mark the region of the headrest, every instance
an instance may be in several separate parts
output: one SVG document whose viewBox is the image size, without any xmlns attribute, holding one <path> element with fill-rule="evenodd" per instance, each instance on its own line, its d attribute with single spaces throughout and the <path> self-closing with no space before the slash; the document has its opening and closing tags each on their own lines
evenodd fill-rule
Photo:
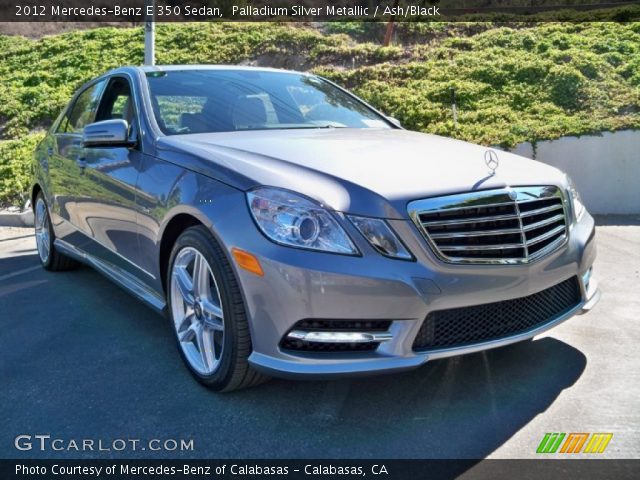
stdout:
<svg viewBox="0 0 640 480">
<path fill-rule="evenodd" d="M 236 127 L 241 126 L 246 126 L 261 125 L 267 123 L 267 112 L 264 103 L 260 98 L 254 97 L 240 97 L 235 103 L 233 111 L 233 122 Z"/>
</svg>

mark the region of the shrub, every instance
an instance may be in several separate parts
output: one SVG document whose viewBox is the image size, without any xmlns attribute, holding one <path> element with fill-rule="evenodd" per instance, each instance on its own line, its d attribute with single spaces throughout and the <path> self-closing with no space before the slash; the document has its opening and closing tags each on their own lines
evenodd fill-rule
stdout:
<svg viewBox="0 0 640 480">
<path fill-rule="evenodd" d="M 567 66 L 556 66 L 551 69 L 548 78 L 548 87 L 550 90 L 551 98 L 557 105 L 570 110 L 574 110 L 579 108 L 584 98 L 585 77 L 577 69 Z"/>
<path fill-rule="evenodd" d="M 601 130 L 640 128 L 640 23 L 490 23 L 400 22 L 396 24 L 396 45 L 384 49 L 380 44 L 386 24 L 370 22 L 328 23 L 315 28 L 306 24 L 276 23 L 201 23 L 161 24 L 157 26 L 157 63 L 246 63 L 314 71 L 352 90 L 379 109 L 398 118 L 407 128 L 488 144 L 512 146 L 520 142 L 556 138 L 563 135 L 580 135 Z M 3 201 L 21 201 L 17 192 L 24 187 L 25 147 L 35 140 L 28 134 L 49 125 L 81 84 L 115 66 L 141 63 L 143 56 L 143 32 L 141 28 L 104 28 L 66 33 L 35 40 L 0 35 L 0 140 L 24 140 L 1 144 L 0 175 Z M 456 91 L 458 122 L 454 125 L 451 104 L 451 89 Z M 10 186 L 14 176 L 19 186 Z M 18 163 L 9 169 L 9 161 Z"/>
<path fill-rule="evenodd" d="M 42 139 L 44 135 L 42 133 L 29 135 L 19 140 L 0 141 L 0 205 L 11 204 L 18 205 L 22 205 L 27 199 L 25 194 L 28 190 L 32 174 L 31 167 L 32 156 L 36 146 Z"/>
</svg>

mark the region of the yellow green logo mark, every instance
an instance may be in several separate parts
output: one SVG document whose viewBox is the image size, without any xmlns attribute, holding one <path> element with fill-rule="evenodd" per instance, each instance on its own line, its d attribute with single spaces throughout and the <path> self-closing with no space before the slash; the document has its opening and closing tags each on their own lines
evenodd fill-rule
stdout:
<svg viewBox="0 0 640 480">
<path fill-rule="evenodd" d="M 613 436 L 613 433 L 579 433 L 573 432 L 568 434 L 559 432 L 554 433 L 546 433 L 535 452 L 539 454 L 553 454 L 557 453 L 568 454 L 584 453 L 591 454 L 600 454 L 604 452 Z"/>
</svg>

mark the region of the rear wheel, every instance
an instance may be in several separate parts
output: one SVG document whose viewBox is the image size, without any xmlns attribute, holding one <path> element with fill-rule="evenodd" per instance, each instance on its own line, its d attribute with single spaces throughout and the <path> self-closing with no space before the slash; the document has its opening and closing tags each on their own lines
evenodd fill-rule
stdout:
<svg viewBox="0 0 640 480">
<path fill-rule="evenodd" d="M 39 192 L 36 198 L 34 209 L 34 221 L 36 244 L 40 261 L 44 268 L 51 271 L 59 271 L 68 270 L 77 267 L 79 263 L 59 252 L 56 248 L 54 242 L 55 238 L 55 234 L 52 227 L 47 205 L 46 204 L 43 193 Z"/>
<path fill-rule="evenodd" d="M 247 360 L 252 351 L 249 329 L 243 300 L 232 269 L 221 248 L 206 228 L 202 226 L 188 228 L 180 236 L 173 248 L 169 264 L 167 293 L 170 316 L 182 357 L 190 371 L 199 382 L 217 391 L 229 391 L 248 387 L 263 381 L 267 378 L 253 370 Z"/>
</svg>

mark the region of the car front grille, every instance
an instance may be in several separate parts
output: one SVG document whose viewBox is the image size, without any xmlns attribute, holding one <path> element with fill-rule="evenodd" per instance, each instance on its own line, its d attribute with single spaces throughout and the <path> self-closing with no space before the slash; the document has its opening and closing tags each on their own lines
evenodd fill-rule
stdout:
<svg viewBox="0 0 640 480">
<path fill-rule="evenodd" d="M 440 259 L 452 263 L 484 263 L 503 264 L 528 263 L 558 249 L 567 239 L 567 223 L 565 198 L 560 189 L 554 186 L 508 188 L 475 192 L 414 201 L 409 204 L 409 214 Z"/>
<path fill-rule="evenodd" d="M 581 302 L 581 292 L 577 277 L 573 277 L 550 288 L 526 297 L 475 306 L 435 311 L 428 314 L 414 340 L 413 349 L 419 351 L 438 350 L 501 339 L 529 331 L 550 322 L 575 308 Z"/>
</svg>

